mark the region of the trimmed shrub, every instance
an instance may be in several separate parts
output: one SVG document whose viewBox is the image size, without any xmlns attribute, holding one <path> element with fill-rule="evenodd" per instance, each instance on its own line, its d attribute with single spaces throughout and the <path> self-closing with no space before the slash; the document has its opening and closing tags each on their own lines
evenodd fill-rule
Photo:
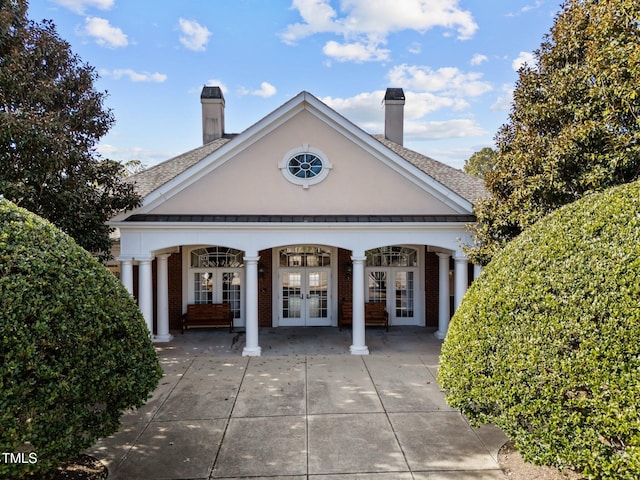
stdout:
<svg viewBox="0 0 640 480">
<path fill-rule="evenodd" d="M 141 406 L 156 386 L 161 375 L 161 368 L 142 316 L 130 295 L 109 271 L 65 234 L 48 222 L 0 198 L 0 439 L 0 478 L 43 478 L 63 461 L 70 459 L 102 437 L 110 435 L 118 429 L 120 416 L 128 408 Z"/>
<path fill-rule="evenodd" d="M 640 479 L 640 242 L 640 183 L 636 182 L 591 195 L 559 209 L 525 231 L 496 256 L 471 287 L 453 318 L 442 349 L 439 381 L 451 406 L 458 408 L 475 423 L 494 422 L 513 440 L 525 459 L 534 463 L 575 468 L 591 479 Z"/>
</svg>

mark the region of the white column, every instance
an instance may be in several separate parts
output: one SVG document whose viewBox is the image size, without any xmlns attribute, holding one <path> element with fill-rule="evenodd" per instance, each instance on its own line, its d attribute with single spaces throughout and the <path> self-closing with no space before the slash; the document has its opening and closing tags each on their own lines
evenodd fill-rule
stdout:
<svg viewBox="0 0 640 480">
<path fill-rule="evenodd" d="M 138 304 L 146 323 L 151 336 L 153 334 L 153 296 L 152 273 L 152 257 L 147 259 L 139 259 L 139 277 L 138 300 Z"/>
<path fill-rule="evenodd" d="M 459 257 L 455 256 L 454 258 L 455 266 L 455 271 L 454 275 L 455 279 L 454 284 L 454 312 L 458 308 L 468 288 L 468 258 L 464 256 Z"/>
<path fill-rule="evenodd" d="M 119 258 L 121 265 L 121 281 L 124 286 L 129 293 L 133 296 L 133 262 L 131 258 Z"/>
<path fill-rule="evenodd" d="M 437 253 L 439 260 L 439 294 L 438 329 L 434 335 L 439 339 L 444 339 L 448 329 L 450 317 L 450 297 L 449 274 L 449 267 L 450 255 L 446 253 Z"/>
<path fill-rule="evenodd" d="M 162 254 L 156 256 L 157 262 L 157 334 L 154 338 L 154 342 L 168 342 L 174 338 L 169 332 L 169 320 L 168 281 L 168 259 L 171 254 Z"/>
<path fill-rule="evenodd" d="M 482 272 L 483 267 L 481 265 L 475 264 L 474 265 L 473 273 L 474 275 L 474 281 L 479 277 Z"/>
<path fill-rule="evenodd" d="M 246 282 L 245 291 L 246 334 L 246 343 L 242 355 L 245 356 L 261 356 L 261 347 L 259 346 L 258 331 L 258 262 L 260 257 L 256 255 L 244 257 Z"/>
<path fill-rule="evenodd" d="M 351 355 L 369 355 L 369 350 L 365 343 L 364 294 L 364 262 L 367 258 L 364 256 L 352 256 L 351 259 L 353 263 L 352 274 L 353 283 L 352 312 L 352 344 L 350 348 Z"/>
</svg>

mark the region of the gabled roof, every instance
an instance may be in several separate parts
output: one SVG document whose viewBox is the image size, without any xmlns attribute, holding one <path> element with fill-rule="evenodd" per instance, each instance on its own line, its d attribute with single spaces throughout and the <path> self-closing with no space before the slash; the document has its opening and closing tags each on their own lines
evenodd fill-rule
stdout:
<svg viewBox="0 0 640 480">
<path fill-rule="evenodd" d="M 137 193 L 143 198 L 152 192 L 168 182 L 189 168 L 195 165 L 232 140 L 237 135 L 227 135 L 209 143 L 191 150 L 126 178 L 125 182 L 135 184 Z"/>
<path fill-rule="evenodd" d="M 422 154 L 406 148 L 385 138 L 384 135 L 377 134 L 372 136 L 385 146 L 416 167 L 437 181 L 473 204 L 479 199 L 488 196 L 484 181 L 477 177 L 468 174 L 461 170 L 452 167 Z"/>
<path fill-rule="evenodd" d="M 272 128 L 289 118 L 302 108 L 311 109 L 316 115 L 324 117 L 362 143 L 367 145 L 382 156 L 394 159 L 396 163 L 404 161 L 416 168 L 430 180 L 426 180 L 440 190 L 447 190 L 472 205 L 481 197 L 488 196 L 483 181 L 477 178 L 386 139 L 381 135 L 370 135 L 307 92 L 302 92 L 240 134 L 228 135 L 182 154 L 127 178 L 126 182 L 135 183 L 137 192 L 144 198 L 162 196 L 162 191 L 174 188 L 179 184 L 184 184 L 181 179 L 194 174 L 186 171 L 195 169 L 204 171 L 220 160 L 220 156 L 227 157 L 231 151 L 241 147 L 244 142 L 250 143 Z"/>
</svg>

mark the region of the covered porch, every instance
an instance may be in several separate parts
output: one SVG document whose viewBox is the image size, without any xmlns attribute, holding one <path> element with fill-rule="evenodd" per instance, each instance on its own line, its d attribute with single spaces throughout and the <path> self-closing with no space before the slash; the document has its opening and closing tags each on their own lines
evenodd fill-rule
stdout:
<svg viewBox="0 0 640 480">
<path fill-rule="evenodd" d="M 480 270 L 471 267 L 460 246 L 467 236 L 466 225 L 473 219 L 467 215 L 374 219 L 370 216 L 329 221 L 312 217 L 283 219 L 245 217 L 224 222 L 205 219 L 145 216 L 135 216 L 121 225 L 120 276 L 125 287 L 135 297 L 155 342 L 170 342 L 173 338 L 171 331 L 177 309 L 183 314 L 187 304 L 200 301 L 198 289 L 204 279 L 217 282 L 217 289 L 209 287 L 205 301 L 236 302 L 234 326 L 245 333 L 244 357 L 262 355 L 261 327 L 303 326 L 307 325 L 336 326 L 341 302 L 348 300 L 353 306 L 348 352 L 357 355 L 370 354 L 366 336 L 364 304 L 370 301 L 385 302 L 392 315 L 391 325 L 433 326 L 433 334 L 441 340 L 445 337 L 452 312 L 459 305 L 470 283 Z M 217 256 L 210 263 L 194 264 L 194 251 Z M 221 260 L 218 253 L 223 250 L 236 256 L 231 260 Z M 170 303 L 176 304 L 176 290 L 181 290 L 179 303 L 170 309 Z M 416 256 L 413 260 L 401 259 L 403 252 Z M 310 252 L 324 257 L 303 259 Z M 180 267 L 180 280 L 176 279 L 176 260 Z"/>
</svg>

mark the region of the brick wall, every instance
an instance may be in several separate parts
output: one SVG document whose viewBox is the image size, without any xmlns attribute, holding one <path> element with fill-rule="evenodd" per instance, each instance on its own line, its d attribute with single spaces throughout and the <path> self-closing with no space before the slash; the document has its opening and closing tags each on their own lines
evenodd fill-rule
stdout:
<svg viewBox="0 0 640 480">
<path fill-rule="evenodd" d="M 346 266 L 352 264 L 351 256 L 352 251 L 339 248 L 338 251 L 338 261 L 337 270 L 338 284 L 337 288 L 338 298 L 338 307 L 342 301 L 352 301 L 353 289 L 352 277 L 347 277 L 346 271 Z"/>
<path fill-rule="evenodd" d="M 272 327 L 273 323 L 273 302 L 277 302 L 277 295 L 274 296 L 274 289 L 272 283 L 272 250 L 268 249 L 259 252 L 260 259 L 259 264 L 259 270 L 263 270 L 263 274 L 259 273 L 258 284 L 258 319 L 260 327 Z"/>
<path fill-rule="evenodd" d="M 439 294 L 439 258 L 434 252 L 426 252 L 425 257 L 425 292 L 424 290 L 425 300 L 426 326 L 438 326 Z"/>
<path fill-rule="evenodd" d="M 168 259 L 168 293 L 170 329 L 181 329 L 180 318 L 183 312 L 183 308 L 182 304 L 183 300 L 182 295 L 182 284 L 183 280 L 182 275 L 182 247 L 179 253 L 173 253 Z"/>
</svg>

